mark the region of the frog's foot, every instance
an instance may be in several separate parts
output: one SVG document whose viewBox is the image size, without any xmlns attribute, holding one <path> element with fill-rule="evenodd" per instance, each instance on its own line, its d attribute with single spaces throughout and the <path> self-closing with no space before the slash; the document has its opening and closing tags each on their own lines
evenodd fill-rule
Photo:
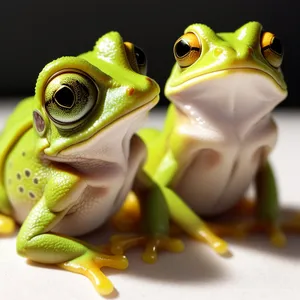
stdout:
<svg viewBox="0 0 300 300">
<path fill-rule="evenodd" d="M 231 256 L 231 252 L 229 249 L 228 243 L 222 239 L 217 235 L 207 226 L 204 226 L 197 231 L 197 235 L 194 235 L 195 238 L 209 245 L 210 248 L 218 254 L 224 256 Z"/>
<path fill-rule="evenodd" d="M 288 220 L 283 220 L 282 225 L 283 230 L 286 232 L 291 233 L 300 234 L 300 214 L 299 212 L 295 214 L 295 216 Z"/>
<path fill-rule="evenodd" d="M 221 236 L 229 236 L 237 238 L 244 238 L 250 234 L 264 232 L 268 234 L 270 238 L 270 242 L 277 247 L 281 247 L 285 246 L 286 242 L 286 238 L 284 233 L 281 228 L 277 223 L 271 222 L 264 222 L 257 220 L 246 220 L 244 221 L 240 221 L 229 224 L 218 224 L 210 223 L 210 228 L 217 234 Z"/>
<path fill-rule="evenodd" d="M 171 252 L 176 252 L 176 253 L 184 251 L 184 245 L 182 241 L 178 239 L 171 238 L 167 236 L 158 236 L 134 235 L 130 235 L 126 236 L 122 235 L 116 235 L 111 238 L 111 252 L 114 254 L 123 254 L 127 250 L 134 247 L 139 246 L 144 246 L 145 250 L 141 258 L 147 263 L 152 263 L 156 262 L 157 258 L 157 253 L 159 249 L 162 249 Z"/>
<path fill-rule="evenodd" d="M 136 196 L 133 192 L 130 192 L 125 201 L 125 202 L 120 210 L 113 216 L 111 220 L 113 225 L 118 231 L 125 232 L 130 232 L 134 231 L 136 232 L 138 230 L 141 217 L 141 212 L 139 202 Z"/>
<path fill-rule="evenodd" d="M 104 295 L 108 295 L 112 293 L 114 289 L 114 287 L 110 280 L 101 272 L 100 268 L 105 267 L 109 267 L 122 270 L 128 268 L 128 261 L 126 257 L 121 255 L 117 255 L 115 256 L 99 253 L 89 250 L 83 255 L 77 258 L 67 262 L 57 265 L 64 269 L 72 272 L 81 274 L 85 276 L 90 279 L 99 294 Z"/>
<path fill-rule="evenodd" d="M 255 213 L 255 201 L 252 200 L 247 198 L 243 198 L 226 214 L 231 214 L 241 216 L 253 216 Z"/>
<path fill-rule="evenodd" d="M 0 214 L 0 235 L 9 235 L 14 233 L 16 226 L 15 222 L 11 217 L 4 215 Z"/>
</svg>

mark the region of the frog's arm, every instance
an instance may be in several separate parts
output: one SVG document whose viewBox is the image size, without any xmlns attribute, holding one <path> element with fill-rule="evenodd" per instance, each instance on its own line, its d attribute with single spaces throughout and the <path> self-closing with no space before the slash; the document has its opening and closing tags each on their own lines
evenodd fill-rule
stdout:
<svg viewBox="0 0 300 300">
<path fill-rule="evenodd" d="M 283 246 L 286 242 L 285 236 L 280 227 L 279 220 L 279 213 L 280 211 L 278 198 L 277 187 L 275 177 L 270 162 L 265 160 L 261 165 L 256 175 L 255 180 L 256 196 L 257 200 L 256 207 L 256 211 L 258 220 L 263 222 L 264 224 L 268 225 L 268 228 L 271 234 L 271 240 L 274 245 L 279 246 Z"/>
<path fill-rule="evenodd" d="M 170 150 L 165 156 L 157 171 L 153 177 L 154 181 L 157 182 L 161 189 L 167 202 L 170 214 L 173 221 L 194 238 L 204 241 L 210 245 L 216 252 L 220 254 L 224 254 L 228 253 L 228 247 L 227 243 L 215 235 L 201 219 L 198 215 L 194 213 L 182 199 L 171 189 L 168 186 L 178 169 L 178 165 L 173 154 Z"/>
<path fill-rule="evenodd" d="M 277 188 L 275 178 L 272 167 L 268 161 L 262 164 L 257 173 L 255 179 L 255 183 L 257 203 L 257 217 L 262 220 L 271 221 L 277 222 L 279 215 L 279 208 Z"/>
<path fill-rule="evenodd" d="M 77 175 L 65 171 L 55 170 L 52 174 L 46 186 L 42 197 L 33 208 L 22 226 L 17 239 L 17 250 L 19 254 L 26 257 L 35 262 L 50 264 L 56 264 L 62 268 L 67 270 L 85 275 L 92 281 L 95 287 L 100 294 L 108 294 L 112 292 L 113 288 L 112 284 L 100 270 L 101 266 L 108 266 L 116 268 L 123 269 L 127 267 L 127 260 L 123 257 L 113 257 L 98 253 L 79 241 L 65 236 L 61 236 L 56 234 L 51 231 L 56 224 L 60 222 L 77 199 L 76 195 L 81 194 L 84 188 L 84 184 Z"/>
</svg>

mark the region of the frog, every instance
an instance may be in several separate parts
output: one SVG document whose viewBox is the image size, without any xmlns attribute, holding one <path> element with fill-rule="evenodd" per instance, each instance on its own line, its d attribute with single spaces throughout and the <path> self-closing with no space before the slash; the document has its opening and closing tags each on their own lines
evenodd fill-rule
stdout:
<svg viewBox="0 0 300 300">
<path fill-rule="evenodd" d="M 0 235 L 9 234 L 15 230 L 16 224 L 20 224 L 16 245 L 17 253 L 33 262 L 54 265 L 65 270 L 81 274 L 90 279 L 99 295 L 110 295 L 115 287 L 100 269 L 104 266 L 122 270 L 128 267 L 128 259 L 124 254 L 116 255 L 103 246 L 89 244 L 78 237 L 96 230 L 105 223 L 120 207 L 131 190 L 145 200 L 141 203 L 144 213 L 143 234 L 115 240 L 114 247 L 122 252 L 124 247 L 129 248 L 135 245 L 145 245 L 144 260 L 152 262 L 156 257 L 156 249 L 164 249 L 181 252 L 184 246 L 180 240 L 168 237 L 169 218 L 167 205 L 159 188 L 143 170 L 142 166 L 146 156 L 146 147 L 136 132 L 141 127 L 149 112 L 159 101 L 160 88 L 156 81 L 147 76 L 147 58 L 142 49 L 130 42 L 124 41 L 119 32 L 111 31 L 100 37 L 92 50 L 77 56 L 63 56 L 47 64 L 40 73 L 36 83 L 34 96 L 26 98 L 19 103 L 8 119 L 0 138 Z"/>
<path fill-rule="evenodd" d="M 188 26 L 173 45 L 174 65 L 164 88 L 165 96 L 170 102 L 162 130 L 151 128 L 142 129 L 139 134 L 147 146 L 149 154 L 144 167 L 145 172 L 164 189 L 172 220 L 191 236 L 207 243 L 210 247 L 218 252 L 223 252 L 226 247 L 226 242 L 218 237 L 229 236 L 244 236 L 252 232 L 262 231 L 267 234 L 271 243 L 279 247 L 286 245 L 286 235 L 280 223 L 280 209 L 275 175 L 269 158 L 277 139 L 277 127 L 272 115 L 272 110 L 288 96 L 287 87 L 281 67 L 284 53 L 283 46 L 279 38 L 273 33 L 264 29 L 261 23 L 252 20 L 232 32 L 216 32 L 205 24 L 197 23 Z M 229 224 L 216 221 L 226 215 L 231 216 L 234 211 L 253 216 L 250 220 L 246 217 L 238 221 L 228 220 Z M 255 200 L 251 201 L 247 198 L 247 191 L 250 186 L 254 186 Z"/>
</svg>

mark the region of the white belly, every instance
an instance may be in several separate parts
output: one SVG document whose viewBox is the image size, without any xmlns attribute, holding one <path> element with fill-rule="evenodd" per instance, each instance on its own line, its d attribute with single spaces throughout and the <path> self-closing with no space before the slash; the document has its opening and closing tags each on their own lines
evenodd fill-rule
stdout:
<svg viewBox="0 0 300 300">
<path fill-rule="evenodd" d="M 144 145 L 138 137 L 136 135 L 129 141 L 128 154 L 124 156 L 121 162 L 107 163 L 97 165 L 95 161 L 89 166 L 85 167 L 90 170 L 94 168 L 92 177 L 88 176 L 82 177 L 86 184 L 84 191 L 80 193 L 78 200 L 70 209 L 64 217 L 52 230 L 52 231 L 72 236 L 77 236 L 85 234 L 94 230 L 100 226 L 120 208 L 127 195 L 131 189 L 136 175 L 144 159 L 146 154 Z M 123 157 L 120 154 L 119 158 Z M 99 175 L 95 176 L 96 172 Z"/>
<path fill-rule="evenodd" d="M 227 210 L 236 204 L 243 196 L 251 183 L 261 162 L 262 155 L 272 149 L 276 141 L 276 127 L 269 117 L 260 122 L 247 134 L 243 140 L 239 139 L 232 127 L 232 131 L 223 128 L 219 130 L 208 128 L 203 128 L 197 129 L 197 140 L 193 142 L 193 146 L 189 153 L 183 153 L 187 156 L 182 157 L 180 170 L 172 184 L 174 190 L 189 204 L 192 209 L 200 215 L 209 216 L 216 215 Z M 191 128 L 186 128 L 190 125 L 185 124 L 180 130 L 183 132 L 190 132 Z M 190 137 L 195 140 L 195 135 Z M 195 130 L 195 124 L 192 129 Z"/>
</svg>

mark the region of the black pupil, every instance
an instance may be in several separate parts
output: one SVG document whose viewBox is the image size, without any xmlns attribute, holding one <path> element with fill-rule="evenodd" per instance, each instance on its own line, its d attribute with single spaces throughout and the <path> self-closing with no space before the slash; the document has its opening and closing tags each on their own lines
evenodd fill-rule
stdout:
<svg viewBox="0 0 300 300">
<path fill-rule="evenodd" d="M 270 46 L 272 50 L 279 54 L 280 55 L 282 54 L 283 50 L 282 44 L 281 44 L 280 40 L 276 37 L 274 37 L 272 42 Z"/>
<path fill-rule="evenodd" d="M 144 65 L 146 62 L 146 57 L 143 51 L 139 48 L 135 46 L 135 54 L 138 65 Z"/>
<path fill-rule="evenodd" d="M 183 57 L 189 53 L 191 48 L 190 47 L 190 46 L 187 41 L 186 41 L 183 39 L 181 40 L 176 44 L 175 49 L 176 54 L 179 58 Z"/>
<path fill-rule="evenodd" d="M 73 93 L 69 87 L 61 87 L 55 94 L 55 99 L 59 105 L 63 106 L 64 107 L 70 108 L 73 106 L 74 102 L 74 97 Z"/>
</svg>

